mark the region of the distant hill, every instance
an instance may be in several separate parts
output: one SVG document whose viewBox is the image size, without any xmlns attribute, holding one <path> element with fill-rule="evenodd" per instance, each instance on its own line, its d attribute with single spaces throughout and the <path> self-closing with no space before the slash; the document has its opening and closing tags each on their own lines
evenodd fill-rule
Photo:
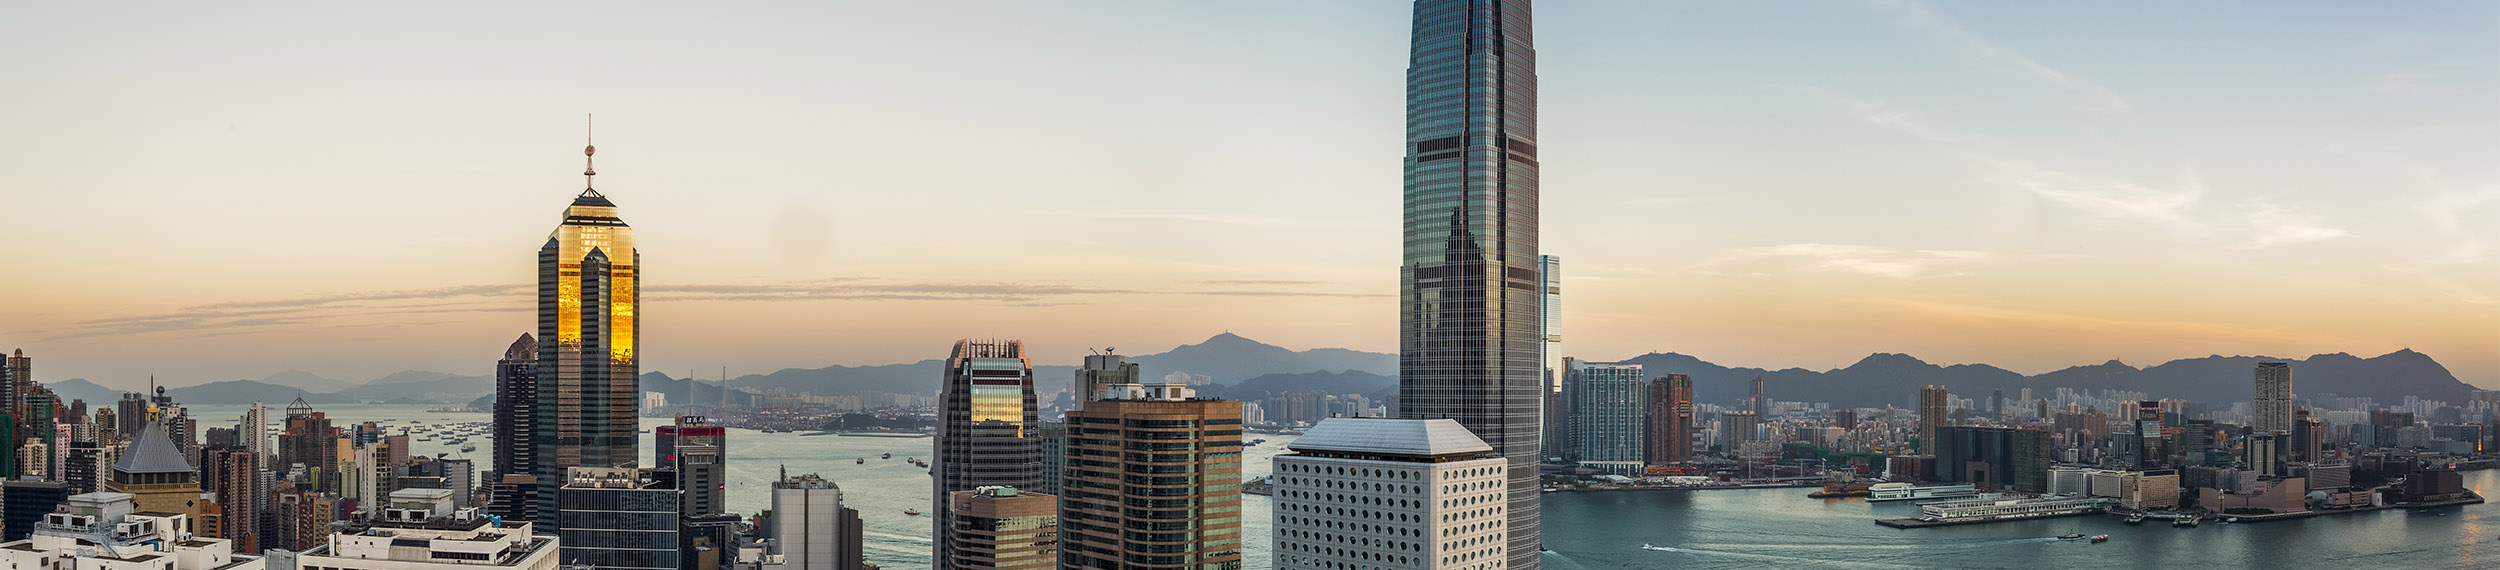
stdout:
<svg viewBox="0 0 2500 570">
<path fill-rule="evenodd" d="M 299 370 L 289 370 L 273 374 L 258 381 L 262 383 L 299 388 L 308 392 L 325 393 L 334 393 L 358 386 L 348 382 L 326 378 Z"/>
<path fill-rule="evenodd" d="M 70 379 L 57 381 L 44 382 L 43 386 L 52 390 L 61 403 L 82 399 L 91 406 L 111 406 L 119 400 L 124 391 L 104 387 L 83 379 Z"/>
<path fill-rule="evenodd" d="M 337 392 L 339 396 L 360 401 L 413 400 L 427 402 L 462 402 L 492 392 L 494 384 L 492 378 L 423 371 L 403 371 Z"/>
<path fill-rule="evenodd" d="M 1230 386 L 1216 385 L 1199 387 L 1200 396 L 1245 400 L 1289 392 L 1322 392 L 1330 394 L 1371 394 L 1396 388 L 1396 379 L 1359 370 L 1349 370 L 1340 372 L 1322 371 L 1286 374 L 1272 374 L 1255 377 Z"/>
<path fill-rule="evenodd" d="M 275 406 L 292 401 L 300 396 L 309 404 L 334 404 L 355 403 L 360 401 L 334 394 L 307 392 L 295 387 L 276 385 L 248 380 L 231 380 L 186 387 L 169 389 L 168 394 L 175 402 L 191 405 L 246 405 L 256 402 L 268 403 Z M 96 401 L 90 401 L 92 407 Z"/>
<path fill-rule="evenodd" d="M 1174 372 L 1208 376 L 1213 383 L 1232 384 L 1264 375 L 1356 370 L 1379 376 L 1394 375 L 1396 367 L 1395 355 L 1329 348 L 1294 351 L 1224 332 L 1198 344 L 1184 345 L 1163 353 L 1130 357 L 1146 380 L 1159 379 Z M 761 391 L 776 388 L 825 395 L 863 395 L 883 393 L 934 394 L 938 389 L 944 360 L 930 359 L 912 363 L 866 366 L 833 366 L 809 369 L 785 369 L 769 373 L 740 376 L 729 380 L 733 389 Z M 648 372 L 642 377 L 647 384 L 661 386 L 672 403 L 684 402 L 690 388 L 701 402 L 718 398 L 718 381 L 705 379 L 688 388 L 684 381 L 658 372 Z M 1066 390 L 1077 367 L 1064 365 L 1036 365 L 1035 374 L 1037 391 L 1045 395 Z"/>
<path fill-rule="evenodd" d="M 1233 384 L 1264 375 L 1312 372 L 1357 370 L 1380 376 L 1395 376 L 1397 369 L 1397 355 L 1330 348 L 1295 351 L 1263 343 L 1230 333 L 1221 333 L 1197 344 L 1183 345 L 1163 353 L 1131 357 L 1130 361 L 1138 363 L 1143 377 L 1157 379 L 1175 372 L 1207 376 L 1214 384 Z"/>
<path fill-rule="evenodd" d="M 1796 368 L 1777 370 L 1724 367 L 1686 355 L 1656 352 L 1628 359 L 1643 365 L 1646 376 L 1681 373 L 1693 376 L 1697 401 L 1730 403 L 1748 396 L 1752 378 L 1763 377 L 1770 397 L 1782 400 L 1827 401 L 1839 407 L 1914 407 L 1918 388 L 1932 384 L 1943 385 L 1959 397 L 1985 399 L 1992 391 L 2001 390 L 2014 400 L 2022 388 L 2034 388 L 2036 397 L 2062 386 L 2079 390 L 2122 390 L 2143 392 L 2154 398 L 2176 398 L 2220 404 L 2249 400 L 2254 365 L 2263 360 L 2292 362 L 2295 392 L 2305 398 L 2327 393 L 2347 397 L 2371 397 L 2382 403 L 2401 402 L 2406 395 L 2461 403 L 2472 388 L 2425 354 L 2404 350 L 2364 360 L 2344 353 L 2316 355 L 2303 360 L 2250 356 L 2215 356 L 2177 360 L 2142 369 L 2114 361 L 2028 376 L 1983 364 L 1935 365 L 1907 355 L 1875 353 L 1845 368 L 1819 372 Z"/>
</svg>

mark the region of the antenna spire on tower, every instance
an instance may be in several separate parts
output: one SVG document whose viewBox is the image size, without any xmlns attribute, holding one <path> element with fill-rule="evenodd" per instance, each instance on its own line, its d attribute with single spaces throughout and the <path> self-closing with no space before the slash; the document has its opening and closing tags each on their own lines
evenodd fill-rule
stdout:
<svg viewBox="0 0 2500 570">
<path fill-rule="evenodd" d="M 590 144 L 592 140 L 593 126 L 592 115 L 586 113 L 585 142 L 585 162 L 586 192 L 595 187 L 592 183 L 595 172 L 593 165 L 593 156 L 595 152 L 595 145 Z"/>
</svg>

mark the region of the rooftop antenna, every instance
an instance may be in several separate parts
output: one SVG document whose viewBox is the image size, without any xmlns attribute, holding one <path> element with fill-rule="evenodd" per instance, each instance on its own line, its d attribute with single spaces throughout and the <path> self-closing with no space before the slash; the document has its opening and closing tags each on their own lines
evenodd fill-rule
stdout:
<svg viewBox="0 0 2500 570">
<path fill-rule="evenodd" d="M 595 175 L 595 170 L 592 166 L 595 152 L 595 146 L 590 144 L 592 139 L 593 127 L 592 115 L 586 113 L 585 142 L 585 174 L 586 191 L 592 191 L 595 186 L 592 182 Z"/>
</svg>

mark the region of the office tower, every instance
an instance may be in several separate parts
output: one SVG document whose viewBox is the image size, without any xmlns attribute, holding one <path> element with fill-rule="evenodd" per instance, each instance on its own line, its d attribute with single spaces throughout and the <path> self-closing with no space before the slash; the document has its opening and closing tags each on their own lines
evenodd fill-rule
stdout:
<svg viewBox="0 0 2500 570">
<path fill-rule="evenodd" d="M 2158 401 L 2138 401 L 2135 421 L 2133 423 L 2138 440 L 2136 469 L 2141 470 L 2158 468 L 2167 465 L 2168 452 L 2162 432 L 2163 412 Z"/>
<path fill-rule="evenodd" d="M 1139 364 L 1127 362 L 1123 356 L 1112 353 L 1099 353 L 1086 356 L 1082 367 L 1074 372 L 1071 397 L 1080 410 L 1086 403 L 1098 398 L 1100 389 L 1106 385 L 1137 384 L 1140 380 Z"/>
<path fill-rule="evenodd" d="M 2325 460 L 2321 452 L 2326 446 L 2326 430 L 2323 422 L 2307 409 L 2301 409 L 2294 412 L 2289 431 L 2290 453 L 2286 454 L 2288 461 L 2305 463 Z"/>
<path fill-rule="evenodd" d="M 134 392 L 125 392 L 117 404 L 118 433 L 121 440 L 126 440 L 138 434 L 146 425 L 148 402 L 145 395 Z"/>
<path fill-rule="evenodd" d="M 337 440 L 339 436 L 325 413 L 315 411 L 300 397 L 288 405 L 284 430 L 279 438 L 278 468 L 287 469 L 300 465 L 306 469 L 307 480 L 302 483 L 314 491 L 337 492 L 340 488 L 336 471 L 339 460 Z"/>
<path fill-rule="evenodd" d="M 1722 411 L 1719 429 L 1720 446 L 1724 452 L 1732 455 L 1738 453 L 1743 444 L 1758 440 L 1759 422 L 1760 418 L 1749 411 L 1743 410 Z"/>
<path fill-rule="evenodd" d="M 0 542 L 26 540 L 49 513 L 53 513 L 70 495 L 65 486 L 59 482 L 29 481 L 0 481 Z"/>
<path fill-rule="evenodd" d="M 2254 390 L 2251 412 L 2253 417 L 2252 430 L 2257 432 L 2288 433 L 2291 428 L 2292 404 L 2292 377 L 2288 363 L 2278 362 L 2260 362 L 2255 368 Z"/>
<path fill-rule="evenodd" d="M 233 540 L 240 552 L 260 552 L 255 530 L 260 497 L 256 495 L 257 472 L 251 450 L 238 446 L 216 446 L 204 449 L 199 475 L 199 485 L 206 501 L 213 504 L 220 515 L 213 525 L 204 520 L 199 530 L 202 535 Z"/>
<path fill-rule="evenodd" d="M 2004 402 L 2003 390 L 1992 390 L 1990 395 L 1989 404 L 1989 414 L 2002 417 L 2005 413 L 2003 406 Z"/>
<path fill-rule="evenodd" d="M 1131 569 L 1231 567 L 1240 565 L 1242 542 L 1241 408 L 1240 402 L 1198 398 L 1183 384 L 1119 384 L 1104 386 L 1084 409 L 1067 413 L 1068 455 L 1087 460 L 1067 468 L 1059 501 L 1062 535 L 1058 538 L 1062 565 L 1071 568 L 1124 568 Z"/>
<path fill-rule="evenodd" d="M 1692 380 L 1687 374 L 1671 373 L 1655 379 L 1649 385 L 1647 395 L 1648 404 L 1645 439 L 1647 450 L 1645 460 L 1652 465 L 1685 463 L 1691 459 L 1694 412 L 1692 400 Z"/>
<path fill-rule="evenodd" d="M 1919 395 L 1919 413 L 1921 445 L 1921 454 L 1933 456 L 1937 453 L 1937 447 L 1934 443 L 1938 428 L 1946 426 L 1948 393 L 1945 387 L 1937 385 L 1930 385 L 1922 388 Z"/>
<path fill-rule="evenodd" d="M 1843 409 L 1834 410 L 1834 415 L 1833 426 L 1846 430 L 1855 430 L 1859 423 L 1858 410 L 1853 408 L 1845 408 Z"/>
<path fill-rule="evenodd" d="M 561 563 L 591 566 L 600 569 L 673 570 L 680 568 L 680 492 L 669 470 L 601 467 L 575 467 L 568 469 L 566 483 L 558 490 L 558 510 L 563 518 L 558 534 Z"/>
<path fill-rule="evenodd" d="M 1042 483 L 1034 492 L 1056 496 L 1062 495 L 1064 490 L 1066 459 L 1067 431 L 1065 421 L 1042 421 L 1036 430 L 1043 453 L 1042 472 Z M 1249 416 L 1245 410 L 1245 420 Z"/>
<path fill-rule="evenodd" d="M 2047 491 L 2051 441 L 2046 431 L 1998 427 L 1940 426 L 1935 442 L 1937 450 L 1935 464 L 1938 477 L 1945 482 L 1970 483 L 1984 489 L 2042 493 Z"/>
<path fill-rule="evenodd" d="M 865 566 L 863 550 L 863 533 L 858 510 L 842 506 L 842 492 L 836 484 L 815 474 L 789 476 L 785 467 L 781 479 L 772 484 L 770 534 L 773 541 L 769 553 L 779 558 L 779 567 L 788 570 L 863 570 Z"/>
<path fill-rule="evenodd" d="M 103 482 L 103 491 L 135 495 L 138 507 L 143 511 L 198 515 L 197 502 L 201 491 L 194 466 L 186 461 L 173 441 L 166 435 L 161 422 L 147 422 L 139 435 L 113 465 L 110 478 Z"/>
<path fill-rule="evenodd" d="M 1763 377 L 1757 376 L 1752 383 L 1752 395 L 1749 401 L 1750 410 L 1757 419 L 1769 419 L 1768 400 L 1765 389 L 1765 382 Z"/>
<path fill-rule="evenodd" d="M 52 515 L 26 539 L 0 544 L 0 558 L 13 568 L 200 570 L 265 570 L 266 562 L 258 557 L 237 554 L 229 540 L 197 536 L 190 533 L 193 520 L 188 514 L 149 511 L 127 494 L 95 493 L 70 496 L 63 511 Z"/>
<path fill-rule="evenodd" d="M 1621 475 L 1639 475 L 1642 469 L 1646 450 L 1644 413 L 1647 403 L 1642 366 L 1636 363 L 1597 363 L 1567 358 L 1565 364 L 1570 404 L 1568 410 L 1576 444 L 1572 458 L 1580 465 L 1602 469 Z"/>
<path fill-rule="evenodd" d="M 1004 570 L 1047 569 L 1056 567 L 1059 559 L 1058 536 L 1059 532 L 1058 501 L 1054 496 L 1022 493 L 1013 487 L 983 486 L 973 490 L 952 492 L 946 495 L 951 526 L 947 529 L 945 542 L 957 546 L 939 553 L 940 568 L 983 568 Z"/>
<path fill-rule="evenodd" d="M 654 440 L 656 457 L 655 463 L 659 468 L 675 470 L 685 492 L 684 503 L 685 513 L 698 516 L 725 513 L 725 427 L 707 425 L 703 418 L 679 416 L 674 425 L 656 427 Z"/>
<path fill-rule="evenodd" d="M 1414 4 L 1411 55 L 1407 72 L 1407 122 L 1403 182 L 1399 414 L 1406 418 L 1454 418 L 1510 460 L 1505 557 L 1511 570 L 1533 570 L 1539 566 L 1537 461 L 1543 392 L 1537 225 L 1536 79 L 1528 0 L 1419 0 Z"/>
<path fill-rule="evenodd" d="M 1565 415 L 1567 401 L 1563 395 L 1564 368 L 1560 348 L 1562 337 L 1560 327 L 1560 261 L 1558 256 L 1539 255 L 1538 270 L 1541 301 L 1538 323 L 1542 340 L 1540 362 L 1543 385 L 1541 410 L 1540 461 L 1552 460 L 1566 454 Z"/>
<path fill-rule="evenodd" d="M 531 468 L 538 460 L 534 443 L 537 397 L 537 367 L 540 346 L 532 335 L 524 333 L 510 345 L 495 367 L 495 397 L 492 404 L 494 461 L 493 471 L 497 476 L 535 473 Z"/>
<path fill-rule="evenodd" d="M 268 410 L 264 403 L 254 402 L 242 417 L 237 430 L 237 438 L 241 445 L 259 458 L 255 465 L 255 469 L 265 469 L 268 459 L 272 452 L 268 430 Z"/>
<path fill-rule="evenodd" d="M 1507 519 L 1499 506 L 1507 503 L 1508 460 L 1457 422 L 1447 419 L 1403 419 L 1335 418 L 1322 421 L 1272 459 L 1274 567 L 1278 570 L 1329 570 L 1370 567 L 1385 570 L 1489 568 L 1505 567 Z"/>
<path fill-rule="evenodd" d="M 381 516 L 350 521 L 296 557 L 296 568 L 349 570 L 533 570 L 559 567 L 556 538 L 533 535 L 533 525 L 526 520 L 497 522 L 456 505 L 454 492 L 443 489 L 406 489 L 391 494 Z"/>
<path fill-rule="evenodd" d="M 941 390 L 941 416 L 933 446 L 933 498 L 950 497 L 949 493 L 991 486 L 1034 488 L 1042 483 L 1040 437 L 1028 431 L 1039 423 L 1031 366 L 1020 340 L 958 340 L 946 362 Z M 951 569 L 951 509 L 939 504 L 932 509 L 935 570 Z"/>
<path fill-rule="evenodd" d="M 587 186 L 566 209 L 561 224 L 552 232 L 538 253 L 538 348 L 531 438 L 536 456 L 532 466 L 538 482 L 572 481 L 568 469 L 575 467 L 632 467 L 638 458 L 637 417 L 639 361 L 639 256 L 632 229 L 618 217 L 618 207 L 594 189 Z M 538 526 L 562 528 L 553 500 L 541 495 Z M 586 146 L 586 187 L 595 172 L 588 163 L 596 148 Z M 541 493 L 556 491 L 552 485 L 541 485 Z"/>
</svg>

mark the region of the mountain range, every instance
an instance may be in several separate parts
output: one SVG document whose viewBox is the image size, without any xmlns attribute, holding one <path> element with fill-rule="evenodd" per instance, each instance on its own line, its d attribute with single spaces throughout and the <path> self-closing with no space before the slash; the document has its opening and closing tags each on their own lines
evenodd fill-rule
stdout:
<svg viewBox="0 0 2500 570">
<path fill-rule="evenodd" d="M 2381 403 L 2401 402 L 2406 395 L 2461 403 L 2472 389 L 2431 357 L 2408 349 L 2366 359 L 2338 352 L 2300 359 L 2215 355 L 2138 368 L 2115 360 L 2029 376 L 1984 364 L 1935 365 L 1905 354 L 1874 353 L 1849 366 L 1825 371 L 1728 367 L 1678 353 L 1649 353 L 1625 361 L 1644 365 L 1647 376 L 1681 372 L 1693 376 L 1697 401 L 1727 403 L 1745 398 L 1753 378 L 1761 377 L 1773 399 L 1822 401 L 1845 407 L 1913 406 L 1918 387 L 1939 383 L 1961 397 L 1983 399 L 1997 389 L 2013 400 L 2024 387 L 2043 395 L 2057 388 L 2141 391 L 2155 398 L 2178 398 L 2218 404 L 2248 400 L 2254 364 L 2263 360 L 2293 362 L 2295 390 L 2303 396 L 2371 397 Z M 1395 389 L 1396 355 L 1334 348 L 1291 350 L 1228 333 L 1159 353 L 1129 357 L 1148 381 L 1178 375 L 1203 378 L 1202 394 L 1244 399 L 1267 393 L 1319 390 L 1377 396 Z M 300 394 L 311 404 L 358 402 L 431 403 L 486 402 L 493 386 L 491 378 L 409 370 L 358 384 L 288 370 L 259 380 L 234 380 L 168 390 L 177 401 L 205 405 L 289 402 Z M 777 388 L 820 395 L 935 394 L 944 361 L 931 359 L 901 364 L 790 369 L 730 378 L 732 388 L 753 391 Z M 712 402 L 720 398 L 720 381 L 680 378 L 649 371 L 642 376 L 645 390 L 663 392 L 671 403 Z M 46 383 L 64 399 L 82 398 L 92 405 L 110 405 L 123 392 L 75 379 Z M 1036 365 L 1035 383 L 1045 399 L 1067 388 L 1076 366 Z"/>
</svg>

